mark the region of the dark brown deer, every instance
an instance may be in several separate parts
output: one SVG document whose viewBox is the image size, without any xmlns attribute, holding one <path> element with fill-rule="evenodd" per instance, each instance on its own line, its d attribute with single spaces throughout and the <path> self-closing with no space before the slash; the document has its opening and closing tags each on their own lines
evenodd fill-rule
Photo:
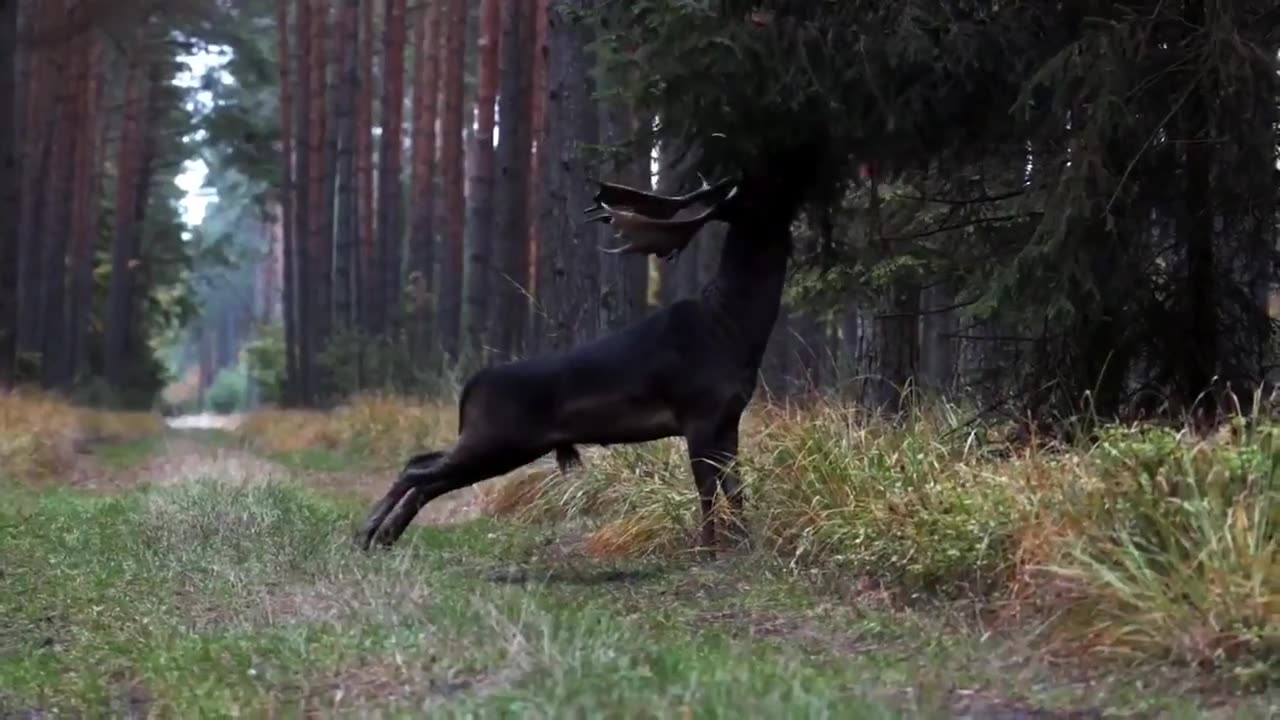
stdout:
<svg viewBox="0 0 1280 720">
<path fill-rule="evenodd" d="M 740 418 L 754 392 L 762 358 L 778 313 L 791 246 L 790 224 L 800 205 L 802 185 L 779 177 L 747 177 L 740 181 L 721 181 L 684 196 L 669 197 L 602 182 L 588 219 L 612 224 L 627 244 L 610 251 L 671 257 L 685 247 L 705 224 L 719 220 L 729 225 L 717 274 L 697 297 L 676 302 L 616 333 L 566 351 L 485 368 L 472 376 L 461 391 L 458 439 L 449 450 L 411 457 L 383 499 L 374 505 L 356 540 L 362 546 L 394 544 L 425 504 L 441 495 L 511 471 L 553 452 L 563 470 L 579 461 L 575 445 L 637 443 L 677 436 L 685 437 L 701 507 L 701 545 L 709 550 L 718 538 L 712 509 L 717 488 L 723 491 L 731 510 L 729 533 L 736 540 L 747 540 L 742 518 L 744 496 L 740 479 L 730 468 L 738 453 Z"/>
</svg>

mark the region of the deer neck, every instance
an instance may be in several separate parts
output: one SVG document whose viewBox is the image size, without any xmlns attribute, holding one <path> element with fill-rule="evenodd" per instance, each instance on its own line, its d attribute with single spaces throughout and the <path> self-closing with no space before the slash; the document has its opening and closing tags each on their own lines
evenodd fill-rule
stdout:
<svg viewBox="0 0 1280 720">
<path fill-rule="evenodd" d="M 758 369 L 774 325 L 779 313 L 791 247 L 789 224 L 752 225 L 733 223 L 725 237 L 717 273 L 702 289 L 701 300 L 712 316 L 724 342 L 745 364 Z"/>
</svg>

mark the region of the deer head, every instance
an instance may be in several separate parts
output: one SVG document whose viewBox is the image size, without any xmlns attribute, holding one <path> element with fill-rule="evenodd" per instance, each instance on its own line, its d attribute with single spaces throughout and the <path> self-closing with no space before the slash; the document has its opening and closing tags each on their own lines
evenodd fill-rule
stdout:
<svg viewBox="0 0 1280 720">
<path fill-rule="evenodd" d="M 596 204 L 585 210 L 588 222 L 597 221 L 613 225 L 626 244 L 617 248 L 604 248 L 604 252 L 651 254 L 670 260 L 686 247 L 699 230 L 709 222 L 718 219 L 725 206 L 738 193 L 738 182 L 726 179 L 710 185 L 700 174 L 701 188 L 683 196 L 665 196 L 612 183 L 600 182 L 598 191 L 594 198 Z"/>
</svg>

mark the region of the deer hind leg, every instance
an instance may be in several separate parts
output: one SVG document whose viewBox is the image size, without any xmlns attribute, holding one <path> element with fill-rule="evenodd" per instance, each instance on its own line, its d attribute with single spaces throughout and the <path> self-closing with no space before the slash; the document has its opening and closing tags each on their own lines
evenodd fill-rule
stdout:
<svg viewBox="0 0 1280 720">
<path fill-rule="evenodd" d="M 461 441 L 449 454 L 427 468 L 411 473 L 407 467 L 382 502 L 375 509 L 375 513 L 382 510 L 383 503 L 388 503 L 377 523 L 373 526 L 373 514 L 365 527 L 365 547 L 374 542 L 387 548 L 398 540 L 424 506 L 435 498 L 511 471 L 536 459 L 547 452 L 545 448 L 535 450 L 496 444 L 466 444 Z M 408 480 L 408 489 L 400 490 L 400 484 Z"/>
<path fill-rule="evenodd" d="M 385 495 L 371 510 L 369 515 L 357 534 L 356 542 L 363 549 L 368 549 L 375 535 L 387 517 L 405 495 L 409 494 L 419 486 L 420 478 L 429 477 L 445 456 L 445 453 L 433 452 L 413 456 L 406 464 L 399 476 Z"/>
</svg>

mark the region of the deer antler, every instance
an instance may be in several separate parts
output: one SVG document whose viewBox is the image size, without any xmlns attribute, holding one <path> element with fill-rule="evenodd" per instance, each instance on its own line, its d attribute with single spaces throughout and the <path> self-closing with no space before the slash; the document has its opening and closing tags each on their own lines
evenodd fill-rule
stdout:
<svg viewBox="0 0 1280 720">
<path fill-rule="evenodd" d="M 669 259 L 680 252 L 705 224 L 715 219 L 725 203 L 737 194 L 736 181 L 723 180 L 711 186 L 700 174 L 701 188 L 682 196 L 665 196 L 616 184 L 600 182 L 600 189 L 594 197 L 596 204 L 585 210 L 588 222 L 597 221 L 613 225 L 627 242 L 620 248 L 603 248 L 608 253 L 639 253 L 652 254 Z M 698 204 L 704 204 L 709 206 L 689 217 L 673 219 L 680 212 Z"/>
</svg>

